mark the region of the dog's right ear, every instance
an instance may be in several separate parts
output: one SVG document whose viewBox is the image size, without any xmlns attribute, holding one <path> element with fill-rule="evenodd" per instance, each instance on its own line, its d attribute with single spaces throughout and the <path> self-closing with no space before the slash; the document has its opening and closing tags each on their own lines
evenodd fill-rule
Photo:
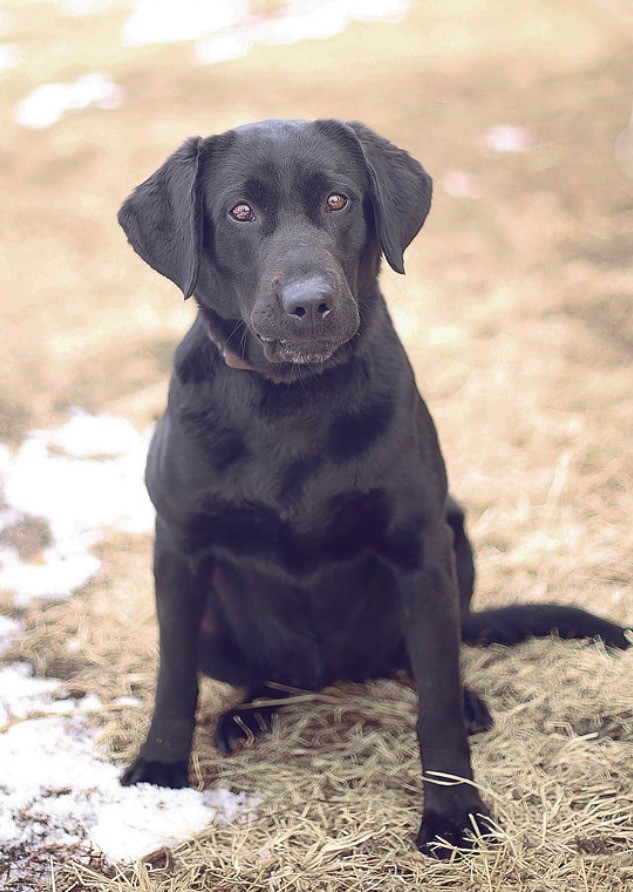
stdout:
<svg viewBox="0 0 633 892">
<path fill-rule="evenodd" d="M 186 299 L 193 294 L 198 277 L 203 234 L 203 199 L 201 180 L 210 140 L 195 137 L 187 140 L 171 155 L 155 173 L 137 187 L 124 202 L 118 214 L 118 220 L 133 248 L 146 263 L 180 287 Z"/>
</svg>

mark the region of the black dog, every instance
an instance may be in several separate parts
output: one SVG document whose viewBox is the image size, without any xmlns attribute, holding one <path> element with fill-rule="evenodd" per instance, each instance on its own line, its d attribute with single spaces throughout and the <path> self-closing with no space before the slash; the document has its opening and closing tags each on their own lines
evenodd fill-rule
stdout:
<svg viewBox="0 0 633 892">
<path fill-rule="evenodd" d="M 448 496 L 445 470 L 434 427 L 377 285 L 381 252 L 396 271 L 403 273 L 403 253 L 424 222 L 431 204 L 431 179 L 414 159 L 361 124 L 323 121 L 269 121 L 186 142 L 124 202 L 118 218 L 135 252 L 200 304 L 197 319 L 177 350 L 167 409 L 152 442 L 145 479 L 158 514 L 154 565 L 160 637 L 160 659 L 154 719 L 139 757 L 124 774 L 123 784 L 146 782 L 175 787 L 186 785 L 200 670 L 219 680 L 248 687 L 250 698 L 275 696 L 265 683 L 315 689 L 340 679 L 361 680 L 411 670 L 419 693 L 418 739 L 425 773 L 443 772 L 468 781 L 448 787 L 425 781 L 424 813 L 417 843 L 428 854 L 438 836 L 465 847 L 473 821 L 485 832 L 488 812 L 473 784 L 467 733 L 485 729 L 492 723 L 486 705 L 460 682 L 459 639 L 513 643 L 530 635 L 601 636 L 608 645 L 627 647 L 622 628 L 579 610 L 543 604 L 470 614 L 474 570 L 460 506 Z M 219 718 L 215 741 L 227 751 L 250 732 L 258 734 L 273 711 L 269 705 L 258 710 L 236 708 Z"/>
</svg>

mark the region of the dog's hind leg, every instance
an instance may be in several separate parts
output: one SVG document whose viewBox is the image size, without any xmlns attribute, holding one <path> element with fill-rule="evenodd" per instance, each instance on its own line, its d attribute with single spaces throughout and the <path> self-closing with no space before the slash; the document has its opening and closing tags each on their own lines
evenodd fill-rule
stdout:
<svg viewBox="0 0 633 892">
<path fill-rule="evenodd" d="M 248 700 L 236 706 L 219 716 L 214 736 L 214 741 L 219 750 L 227 754 L 234 751 L 240 744 L 252 742 L 255 738 L 264 733 L 269 733 L 272 729 L 273 716 L 282 705 L 288 694 L 275 688 L 262 685 L 250 689 Z"/>
<path fill-rule="evenodd" d="M 463 691 L 464 715 L 467 734 L 472 735 L 490 730 L 494 723 L 493 719 L 485 702 L 482 698 L 469 688 L 464 687 Z"/>
<path fill-rule="evenodd" d="M 453 548 L 455 556 L 456 569 L 460 598 L 460 608 L 463 625 L 470 611 L 470 606 L 474 590 L 475 578 L 475 572 L 474 559 L 471 544 L 465 529 L 465 514 L 463 508 L 450 494 L 447 499 L 446 512 L 446 519 L 453 533 Z"/>
<path fill-rule="evenodd" d="M 463 627 L 467 621 L 474 589 L 475 575 L 474 559 L 471 544 L 465 529 L 465 514 L 461 506 L 453 497 L 449 495 L 446 508 L 446 519 L 453 532 L 453 547 L 455 555 L 456 569 L 460 598 L 460 608 Z M 493 725 L 493 720 L 486 704 L 474 691 L 464 687 L 464 714 L 467 733 L 471 735 L 489 730 Z"/>
<path fill-rule="evenodd" d="M 523 641 L 531 637 L 547 637 L 553 633 L 564 639 L 600 638 L 607 647 L 625 650 L 632 644 L 626 628 L 578 607 L 546 603 L 526 603 L 471 612 L 471 602 L 474 588 L 475 574 L 472 548 L 465 529 L 465 514 L 460 504 L 449 495 L 446 508 L 446 519 L 453 532 L 453 541 L 459 590 L 463 641 L 468 644 L 490 645 L 495 643 L 509 646 Z"/>
</svg>

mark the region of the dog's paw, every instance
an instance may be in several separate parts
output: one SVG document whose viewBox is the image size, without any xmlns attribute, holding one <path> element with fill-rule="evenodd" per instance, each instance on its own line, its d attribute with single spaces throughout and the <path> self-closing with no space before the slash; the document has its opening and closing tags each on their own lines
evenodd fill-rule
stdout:
<svg viewBox="0 0 633 892">
<path fill-rule="evenodd" d="M 416 842 L 418 848 L 422 854 L 439 859 L 449 859 L 455 850 L 442 843 L 448 843 L 450 847 L 455 847 L 461 850 L 471 849 L 478 836 L 489 838 L 492 830 L 492 823 L 488 809 L 481 803 L 475 803 L 469 807 L 450 814 L 443 814 L 432 809 L 425 811 Z"/>
<path fill-rule="evenodd" d="M 472 735 L 490 730 L 495 723 L 484 700 L 468 688 L 464 688 L 464 711 L 466 730 L 469 735 Z"/>
<path fill-rule="evenodd" d="M 121 774 L 120 783 L 124 786 L 128 786 L 144 783 L 176 789 L 180 789 L 189 785 L 188 776 L 188 762 L 182 761 L 167 763 L 146 759 L 140 756 Z"/>
<path fill-rule="evenodd" d="M 269 733 L 272 729 L 272 717 L 276 710 L 274 706 L 252 708 L 236 707 L 221 715 L 218 719 L 214 735 L 214 743 L 220 751 L 227 754 L 236 750 L 240 744 L 252 742 L 258 736 L 264 733 Z"/>
</svg>

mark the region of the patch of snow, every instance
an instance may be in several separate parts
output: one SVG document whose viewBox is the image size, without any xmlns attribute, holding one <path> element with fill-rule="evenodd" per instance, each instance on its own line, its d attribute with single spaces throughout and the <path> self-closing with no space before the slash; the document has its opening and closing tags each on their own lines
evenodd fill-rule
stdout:
<svg viewBox="0 0 633 892">
<path fill-rule="evenodd" d="M 408 0 L 375 0 L 371 3 L 361 0 L 288 0 L 279 14 L 270 16 L 257 15 L 249 3 L 239 0 L 227 0 L 223 3 L 201 3 L 197 0 L 182 0 L 177 4 L 170 0 L 136 0 L 133 10 L 124 27 L 123 38 L 127 45 L 139 45 L 151 43 L 196 40 L 195 57 L 199 63 L 214 63 L 243 56 L 255 44 L 277 45 L 288 44 L 307 39 L 328 39 L 341 32 L 354 20 L 394 22 L 401 21 L 409 6 Z"/>
<path fill-rule="evenodd" d="M 105 782 L 99 786 L 100 801 L 95 811 L 95 821 L 89 829 L 89 837 L 92 843 L 112 861 L 129 862 L 149 853 L 162 845 L 169 845 L 201 831 L 212 819 L 233 820 L 244 810 L 245 798 L 226 791 L 200 793 L 191 789 L 175 790 L 160 788 L 145 784 L 125 789 L 119 787 L 115 772 L 115 787 Z M 226 802 L 230 818 L 225 817 L 222 806 Z"/>
<path fill-rule="evenodd" d="M 55 430 L 32 431 L 13 458 L 5 450 L 0 453 L 0 477 L 4 485 L 4 497 L 8 507 L 0 516 L 0 530 L 25 518 L 34 517 L 48 521 L 52 543 L 33 559 L 24 560 L 11 545 L 0 548 L 0 588 L 14 592 L 15 603 L 22 605 L 35 597 L 64 597 L 84 584 L 99 570 L 100 561 L 88 551 L 110 528 L 130 533 L 150 532 L 153 527 L 154 511 L 145 489 L 143 480 L 149 435 L 141 435 L 123 418 L 91 415 L 76 409 L 66 424 Z"/>
<path fill-rule="evenodd" d="M 3 766 L 3 776 L 0 782 L 0 835 L 5 853 L 14 855 L 18 872 L 21 858 L 24 862 L 39 851 L 64 850 L 73 845 L 85 851 L 99 849 L 111 861 L 132 861 L 164 845 L 172 844 L 200 831 L 211 821 L 231 821 L 255 805 L 256 800 L 224 790 L 199 792 L 192 789 L 170 790 L 145 784 L 128 788 L 120 787 L 117 768 L 103 759 L 95 750 L 96 732 L 87 728 L 81 719 L 52 716 L 16 724 L 0 737 L 0 762 Z"/>
<path fill-rule="evenodd" d="M 33 677 L 32 667 L 26 663 L 17 662 L 0 668 L 0 728 L 8 726 L 12 722 L 41 714 L 73 715 L 79 713 L 85 714 L 102 711 L 103 705 L 95 694 L 87 694 L 80 698 L 71 698 L 67 696 L 61 681 L 57 679 Z"/>
<path fill-rule="evenodd" d="M 4 475 L 6 471 L 9 467 L 11 463 L 11 454 L 9 450 L 5 445 L 0 443 L 0 475 Z"/>
<path fill-rule="evenodd" d="M 398 22 L 403 18 L 408 6 L 404 0 L 382 0 L 370 5 L 353 0 L 290 0 L 280 15 L 269 17 L 250 18 L 236 27 L 222 31 L 196 43 L 194 50 L 196 60 L 204 65 L 244 55 L 254 45 L 283 45 L 310 39 L 329 39 L 340 33 L 354 20 Z"/>
<path fill-rule="evenodd" d="M 172 790 L 144 784 L 129 788 L 119 785 L 119 770 L 107 761 L 96 745 L 98 730 L 89 726 L 83 715 L 103 709 L 100 699 L 90 693 L 80 699 L 64 698 L 63 683 L 56 679 L 34 678 L 29 664 L 17 663 L 0 669 L 0 753 L 0 841 L 3 850 L 0 865 L 11 862 L 11 878 L 32 879 L 34 863 L 47 862 L 51 853 L 65 859 L 70 851 L 76 856 L 100 850 L 111 862 L 132 861 L 164 845 L 170 845 L 201 831 L 210 821 L 229 822 L 253 808 L 260 800 L 223 789 L 201 792 L 192 789 Z M 139 700 L 121 697 L 117 704 L 137 707 Z"/>
<path fill-rule="evenodd" d="M 139 698 L 130 696 L 121 696 L 114 701 L 114 706 L 121 706 L 134 708 L 138 708 L 142 706 L 142 702 Z"/>
<path fill-rule="evenodd" d="M 15 109 L 15 119 L 19 125 L 33 129 L 43 129 L 59 121 L 63 115 L 70 111 L 95 107 L 103 109 L 114 109 L 119 107 L 123 100 L 123 90 L 107 76 L 99 72 L 94 72 L 82 76 L 70 83 L 53 82 L 41 85 L 31 92 Z"/>
<path fill-rule="evenodd" d="M 117 770 L 95 746 L 97 731 L 86 724 L 85 715 L 104 709 L 99 699 L 91 693 L 79 698 L 69 697 L 61 680 L 33 677 L 32 667 L 24 662 L 0 667 L 0 873 L 5 877 L 9 863 L 11 880 L 25 880 L 25 889 L 35 888 L 34 871 L 48 869 L 51 854 L 59 860 L 100 850 L 111 861 L 131 861 L 199 832 L 211 821 L 231 821 L 258 801 L 226 791 L 170 790 L 149 785 L 121 788 Z M 0 532 L 11 543 L 11 528 L 24 524 L 19 532 L 26 538 L 35 517 L 35 537 L 48 527 L 52 542 L 25 561 L 10 543 L 0 548 L 0 587 L 11 589 L 18 604 L 35 595 L 68 594 L 93 574 L 100 564 L 88 551 L 110 527 L 134 533 L 152 530 L 154 513 L 142 481 L 149 434 L 142 436 L 123 418 L 93 417 L 77 409 L 60 429 L 32 431 L 15 455 L 0 445 L 0 487 L 3 491 Z M 8 646 L 19 628 L 19 623 L 0 614 L 0 648 Z M 126 709 L 143 705 L 137 698 L 122 696 L 113 704 Z M 72 638 L 67 649 L 79 650 L 81 641 Z"/>
<path fill-rule="evenodd" d="M 130 45 L 140 45 L 152 43 L 192 40 L 204 35 L 234 27 L 245 22 L 249 15 L 247 5 L 241 0 L 225 0 L 221 3 L 205 3 L 198 0 L 180 0 L 176 3 L 172 0 L 136 0 L 131 14 L 124 27 L 123 36 L 124 43 Z"/>
<path fill-rule="evenodd" d="M 129 532 L 146 532 L 153 527 L 153 511 L 143 483 L 143 476 L 149 438 L 140 434 L 123 418 L 95 417 L 76 409 L 69 422 L 56 430 L 37 430 L 30 433 L 5 473 L 5 500 L 9 506 L 26 514 L 48 519 L 54 539 L 59 540 L 71 535 L 91 544 L 101 537 L 103 529 L 109 526 Z"/>
<path fill-rule="evenodd" d="M 69 698 L 57 700 L 50 703 L 43 711 L 49 714 L 65 715 L 69 716 L 77 713 L 86 714 L 99 712 L 103 710 L 103 705 L 99 698 L 94 694 L 89 693 L 78 699 L 73 699 Z"/>
<path fill-rule="evenodd" d="M 32 677 L 32 667 L 26 663 L 15 663 L 11 665 L 0 668 L 0 728 L 7 725 L 10 721 L 23 718 L 31 714 L 46 711 L 52 704 L 52 694 L 59 690 L 61 684 L 57 679 L 37 678 Z"/>
<path fill-rule="evenodd" d="M 2 43 L 0 46 L 0 72 L 14 68 L 22 61 L 22 55 L 18 46 L 14 44 Z"/>
<path fill-rule="evenodd" d="M 256 807 L 261 802 L 261 798 L 257 796 L 250 797 L 243 793 L 239 794 L 235 794 L 225 788 L 220 788 L 206 792 L 206 801 L 216 810 L 219 822 L 226 823 L 230 823 L 234 821 L 241 815 Z"/>
<path fill-rule="evenodd" d="M 0 532 L 6 528 L 19 522 L 23 518 L 22 513 L 14 509 L 9 509 L 0 511 Z M 0 483 L 4 478 L 5 474 L 10 465 L 10 455 L 8 450 L 0 450 Z M 5 453 L 8 459 L 6 463 L 3 463 L 2 458 Z"/>
<path fill-rule="evenodd" d="M 445 192 L 453 197 L 460 198 L 476 198 L 481 197 L 482 192 L 477 177 L 459 170 L 453 169 L 446 172 L 442 180 L 442 185 Z"/>
<path fill-rule="evenodd" d="M 3 652 L 12 644 L 15 637 L 20 628 L 20 625 L 18 621 L 4 615 L 0 615 L 0 656 L 2 656 Z"/>
<path fill-rule="evenodd" d="M 79 458 L 117 457 L 134 451 L 138 447 L 139 435 L 125 418 L 114 416 L 93 416 L 79 409 L 71 411 L 71 419 L 60 428 L 35 432 L 47 446 L 61 450 L 68 456 Z"/>
<path fill-rule="evenodd" d="M 529 151 L 532 147 L 533 141 L 530 133 L 523 127 L 503 125 L 498 125 L 489 129 L 485 134 L 483 138 L 483 144 L 486 149 L 494 153 L 517 153 Z"/>
<path fill-rule="evenodd" d="M 45 549 L 41 555 L 41 562 L 23 561 L 14 549 L 6 548 L 0 550 L 0 589 L 12 591 L 14 602 L 17 606 L 24 606 L 35 598 L 58 598 L 65 597 L 85 584 L 96 574 L 101 564 L 100 560 L 91 554 L 74 551 L 69 552 L 62 546 Z"/>
<path fill-rule="evenodd" d="M 247 53 L 255 43 L 248 33 L 221 34 L 206 41 L 197 42 L 194 53 L 196 61 L 202 64 L 213 64 L 241 57 Z"/>
<path fill-rule="evenodd" d="M 255 30 L 255 42 L 270 44 L 289 44 L 308 39 L 325 39 L 330 38 L 343 31 L 355 17 L 353 8 L 356 4 L 340 0 L 291 0 L 280 16 L 263 20 Z"/>
</svg>

